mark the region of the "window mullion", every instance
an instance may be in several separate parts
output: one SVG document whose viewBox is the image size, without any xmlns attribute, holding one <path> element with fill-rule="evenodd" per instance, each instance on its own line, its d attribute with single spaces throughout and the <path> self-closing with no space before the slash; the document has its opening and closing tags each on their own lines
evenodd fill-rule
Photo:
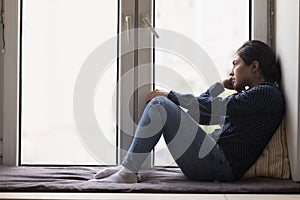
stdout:
<svg viewBox="0 0 300 200">
<path fill-rule="evenodd" d="M 119 159 L 120 164 L 126 153 L 126 151 L 130 146 L 135 129 L 144 107 L 144 100 L 146 95 L 152 88 L 152 65 L 152 48 L 141 48 L 145 45 L 151 47 L 153 42 L 151 32 L 148 34 L 139 34 L 139 28 L 143 28 L 143 25 L 141 21 L 141 16 L 147 16 L 151 21 L 152 15 L 152 1 L 146 0 L 126 0 L 128 1 L 121 0 L 120 28 L 121 32 L 119 37 L 120 41 L 120 52 L 119 89 L 119 119 L 118 117 L 119 125 L 119 141 L 118 143 L 120 148 Z M 150 159 L 144 164 L 148 166 L 150 165 Z"/>
<path fill-rule="evenodd" d="M 118 93 L 118 114 L 119 112 L 118 121 L 118 145 L 119 149 L 118 156 L 118 164 L 122 163 L 122 160 L 126 154 L 126 151 L 131 143 L 134 130 L 134 125 L 132 116 L 134 112 L 134 97 L 133 99 L 130 91 L 134 91 L 134 72 L 135 59 L 134 61 L 135 54 L 134 50 L 135 42 L 135 34 L 134 30 L 136 26 L 135 20 L 136 16 L 135 9 L 135 0 L 120 0 L 120 13 L 119 24 L 120 28 L 119 39 L 119 58 Z"/>
<path fill-rule="evenodd" d="M 138 41 L 137 48 L 138 46 L 137 55 L 137 62 L 135 68 L 136 73 L 135 86 L 138 89 L 136 95 L 135 93 L 136 98 L 135 107 L 135 121 L 137 122 L 141 116 L 145 105 L 145 98 L 148 93 L 153 89 L 153 35 L 150 29 L 142 29 L 146 27 L 145 26 L 142 21 L 142 18 L 147 17 L 153 25 L 152 7 L 153 1 L 151 0 L 138 0 L 138 11 L 137 16 L 138 28 L 143 30 L 138 32 L 142 34 L 137 34 L 137 43 Z M 152 167 L 152 163 L 153 158 L 152 154 L 144 163 L 144 168 Z"/>
</svg>

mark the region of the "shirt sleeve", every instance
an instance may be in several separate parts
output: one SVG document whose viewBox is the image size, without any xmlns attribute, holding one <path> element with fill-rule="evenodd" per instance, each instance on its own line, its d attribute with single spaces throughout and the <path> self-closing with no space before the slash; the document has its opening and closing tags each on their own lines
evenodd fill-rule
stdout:
<svg viewBox="0 0 300 200">
<path fill-rule="evenodd" d="M 168 98 L 176 104 L 188 110 L 187 113 L 196 121 L 200 124 L 205 125 L 214 125 L 223 123 L 226 110 L 226 101 L 222 100 L 222 98 L 216 97 L 224 91 L 224 87 L 219 83 L 215 83 L 205 92 L 198 97 L 196 97 L 190 94 L 182 94 L 172 91 L 168 94 Z M 214 112 L 216 108 L 215 106 L 219 107 L 218 108 L 218 115 L 216 115 L 212 112 Z M 222 109 L 224 113 L 220 115 Z"/>
<path fill-rule="evenodd" d="M 245 91 L 241 93 L 236 93 L 225 98 L 218 97 L 219 94 L 224 91 L 224 87 L 219 83 L 214 83 L 208 90 L 197 97 L 189 94 L 180 94 L 173 91 L 168 95 L 168 98 L 178 105 L 184 107 L 189 111 L 187 113 L 192 116 L 193 119 L 202 125 L 210 125 L 223 124 L 226 117 L 231 116 L 239 116 L 262 113 L 265 112 L 277 112 L 273 110 L 270 110 L 275 108 L 269 106 L 268 102 L 273 100 L 272 97 L 273 96 L 272 91 L 274 91 L 267 86 L 260 85 Z"/>
</svg>

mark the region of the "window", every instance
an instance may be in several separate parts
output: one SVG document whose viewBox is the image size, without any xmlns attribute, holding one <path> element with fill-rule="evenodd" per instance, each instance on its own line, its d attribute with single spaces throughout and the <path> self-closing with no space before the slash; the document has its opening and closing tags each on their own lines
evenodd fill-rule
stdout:
<svg viewBox="0 0 300 200">
<path fill-rule="evenodd" d="M 116 164 L 116 148 L 106 149 L 104 156 L 95 158 L 82 143 L 82 133 L 77 131 L 73 115 L 73 93 L 77 77 L 83 64 L 87 58 L 101 43 L 117 34 L 117 1 L 107 0 L 103 1 L 93 0 L 23 0 L 22 31 L 22 71 L 21 128 L 21 164 Z M 114 61 L 99 81 L 94 100 L 95 115 L 105 137 L 116 147 L 116 134 L 115 117 L 112 104 L 116 85 L 117 73 L 117 65 Z M 98 141 L 100 148 L 103 141 Z"/>
<path fill-rule="evenodd" d="M 267 0 L 250 0 L 252 13 L 246 1 L 232 0 L 224 2 L 220 0 L 179 0 L 175 1 L 165 0 L 156 1 L 146 0 L 123 0 L 115 1 L 107 0 L 103 1 L 95 0 L 11 0 L 5 1 L 6 17 L 6 52 L 4 56 L 4 114 L 4 125 L 3 164 L 14 165 L 21 163 L 32 164 L 118 164 L 122 155 L 117 148 L 105 150 L 109 156 L 100 160 L 91 154 L 88 147 L 84 148 L 72 124 L 70 101 L 72 95 L 71 86 L 75 79 L 74 75 L 89 54 L 100 44 L 116 34 L 118 29 L 123 31 L 144 27 L 141 17 L 147 16 L 151 23 L 155 25 L 159 34 L 159 28 L 170 29 L 189 38 L 199 44 L 212 59 L 220 75 L 224 74 L 230 65 L 233 52 L 246 38 L 249 30 L 253 38 L 265 40 L 268 31 L 261 28 L 267 20 L 267 15 L 265 11 Z M 115 121 L 119 120 L 126 124 L 126 120 L 122 114 L 127 105 L 123 106 L 123 98 L 127 88 L 134 88 L 138 78 L 142 79 L 155 80 L 155 88 L 173 89 L 179 92 L 190 92 L 197 94 L 205 88 L 205 83 L 193 84 L 201 78 L 198 73 L 193 73 L 192 68 L 187 62 L 174 54 L 151 49 L 135 51 L 122 55 L 118 66 L 117 59 L 113 61 L 98 85 L 94 98 L 94 106 L 95 110 L 105 109 L 103 116 L 99 113 L 95 113 L 97 121 L 106 125 L 108 136 L 114 145 L 124 147 L 130 143 L 120 132 L 117 140 Z M 132 82 L 119 86 L 119 102 L 111 106 L 104 106 L 110 104 L 114 94 L 108 93 L 107 102 L 101 102 L 102 98 L 101 94 L 106 93 L 109 86 L 113 88 L 117 86 L 117 75 L 121 76 L 131 69 L 135 70 Z M 132 98 L 129 110 L 136 120 L 143 107 L 144 96 L 153 86 L 148 85 L 137 90 Z M 139 42 L 146 40 L 133 32 L 124 35 L 119 38 L 120 45 L 115 47 L 119 54 L 127 46 L 138 47 Z M 168 165 L 173 162 L 167 154 L 164 147 L 159 144 L 154 155 L 154 165 Z M 188 85 L 181 84 L 175 85 L 170 76 L 166 79 L 161 65 L 172 66 L 173 71 L 181 74 Z M 45 132 L 57 134 L 59 129 L 71 139 L 63 139 L 63 134 L 55 139 L 47 139 L 39 134 Z M 227 27 L 218 27 L 217 32 L 212 33 L 211 24 L 219 24 L 217 20 L 222 20 L 222 25 Z M 148 43 L 157 45 L 162 38 L 152 40 L 152 36 L 149 31 Z M 148 63 L 150 67 L 146 72 L 139 71 L 136 67 Z M 234 34 L 234 40 L 223 49 L 215 46 L 231 40 Z M 37 155 L 41 148 L 45 148 L 44 152 L 49 153 L 44 159 Z M 230 5 L 239 5 L 237 10 L 232 7 L 227 10 L 223 9 Z M 35 148 L 34 154 L 25 155 L 31 148 Z M 111 107 L 119 106 L 116 112 L 112 112 Z M 247 24 L 252 20 L 252 31 Z M 231 12 L 240 17 L 232 18 Z M 153 72 L 153 68 L 152 60 L 155 60 L 155 68 Z M 30 141 L 36 138 L 40 138 L 38 142 Z M 33 5 L 38 5 L 40 9 L 35 9 Z M 30 137 L 29 131 L 36 134 Z M 207 12 L 211 8 L 215 12 Z M 50 88 L 49 81 L 53 82 Z M 106 85 L 107 89 L 100 86 Z M 105 122 L 100 118 L 105 117 Z M 118 113 L 117 117 L 112 113 Z M 254 17 L 260 15 L 259 19 Z M 67 77 L 72 79 L 66 81 Z"/>
<path fill-rule="evenodd" d="M 212 61 L 214 66 L 204 61 L 200 62 L 200 66 L 194 66 L 183 57 L 176 54 L 178 52 L 168 52 L 159 50 L 155 50 L 155 62 L 157 67 L 155 69 L 155 83 L 157 88 L 172 90 L 183 93 L 191 93 L 197 96 L 208 88 L 206 77 L 211 75 L 202 72 L 203 66 L 211 67 L 215 67 L 218 74 L 213 77 L 225 77 L 228 73 L 231 67 L 232 59 L 237 48 L 245 41 L 249 39 L 249 0 L 229 0 L 225 1 L 221 0 L 159 0 L 155 2 L 155 24 L 157 29 L 169 29 L 190 38 L 195 45 L 199 45 Z M 166 147 L 162 138 L 155 149 L 155 165 L 174 165 L 173 159 Z M 179 43 L 178 45 L 185 46 L 184 41 L 173 41 Z M 191 52 L 187 49 L 185 54 L 192 54 L 196 52 Z"/>
</svg>

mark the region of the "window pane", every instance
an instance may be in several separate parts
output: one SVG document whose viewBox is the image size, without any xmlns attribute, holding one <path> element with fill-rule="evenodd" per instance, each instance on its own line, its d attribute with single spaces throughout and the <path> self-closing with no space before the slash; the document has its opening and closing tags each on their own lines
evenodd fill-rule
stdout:
<svg viewBox="0 0 300 200">
<path fill-rule="evenodd" d="M 117 1 L 108 0 L 23 0 L 22 63 L 22 98 L 21 107 L 22 111 L 21 126 L 21 164 L 116 164 L 116 149 L 105 149 L 106 157 L 97 159 L 89 153 L 76 130 L 73 114 L 73 94 L 75 82 L 82 65 L 92 51 L 106 40 L 117 34 Z M 113 113 L 113 94 L 116 84 L 117 66 L 114 62 L 99 81 L 95 94 L 95 113 L 99 125 L 110 142 L 116 146 L 116 138 L 115 117 Z M 101 140 L 98 145 L 101 146 Z"/>
<path fill-rule="evenodd" d="M 245 41 L 249 38 L 249 2 L 245 0 L 158 0 L 155 3 L 155 23 L 156 28 L 168 29 L 182 34 L 190 38 L 196 43 L 201 46 L 212 60 L 221 77 L 225 77 L 231 67 L 231 63 L 236 49 Z M 155 61 L 157 66 L 163 65 L 168 67 L 184 77 L 184 79 L 188 84 L 184 82 L 180 82 L 174 77 L 168 76 L 169 71 L 159 67 L 155 68 L 155 80 L 157 88 L 161 88 L 159 83 L 164 83 L 163 89 L 171 89 L 181 93 L 192 93 L 197 96 L 207 88 L 201 76 L 190 64 L 177 56 L 156 49 L 155 54 Z M 169 165 L 174 162 L 167 149 L 162 139 L 155 149 L 155 165 Z M 207 64 L 203 63 L 204 67 Z"/>
</svg>

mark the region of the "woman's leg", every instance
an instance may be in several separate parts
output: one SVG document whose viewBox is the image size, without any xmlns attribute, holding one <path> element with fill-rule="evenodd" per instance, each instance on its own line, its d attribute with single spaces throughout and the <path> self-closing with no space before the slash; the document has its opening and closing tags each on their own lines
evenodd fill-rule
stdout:
<svg viewBox="0 0 300 200">
<path fill-rule="evenodd" d="M 180 111 L 179 107 L 165 97 L 156 97 L 149 102 L 146 106 L 143 113 L 136 130 L 133 140 L 125 158 L 122 164 L 125 168 L 127 172 L 129 170 L 133 173 L 121 174 L 119 172 L 124 170 L 124 168 L 108 168 L 101 171 L 96 174 L 94 178 L 103 178 L 100 180 L 107 182 L 128 182 L 127 177 L 123 177 L 129 175 L 132 182 L 132 178 L 131 174 L 137 174 L 140 170 L 143 163 L 150 153 L 160 138 L 162 133 L 162 130 L 167 119 L 167 116 L 174 118 L 180 118 Z"/>
<path fill-rule="evenodd" d="M 177 121 L 180 121 L 180 115 L 182 111 L 178 106 L 168 99 L 164 97 L 156 97 L 149 102 L 146 106 L 143 113 L 136 130 L 133 140 L 125 158 L 122 164 L 126 169 L 128 169 L 135 174 L 139 172 L 143 163 L 150 154 L 151 151 L 159 140 L 162 134 L 163 127 L 166 123 L 170 123 L 174 124 L 174 129 L 173 133 L 176 133 L 176 129 L 179 127 Z M 101 181 L 110 182 L 128 182 L 127 177 L 123 177 L 129 175 L 132 182 L 132 177 L 130 173 L 124 174 L 120 174 L 119 171 L 124 171 L 123 168 L 116 170 L 116 168 L 109 168 L 111 169 L 106 169 L 99 172 L 95 175 L 95 178 L 102 178 Z"/>
<path fill-rule="evenodd" d="M 165 140 L 172 155 L 180 168 L 187 177 L 199 180 L 215 180 L 220 170 L 219 164 L 222 160 L 220 151 L 214 140 L 203 131 L 194 120 L 171 101 L 164 97 L 156 97 L 148 103 L 145 109 L 136 131 L 134 138 L 122 165 L 127 169 L 135 173 L 136 173 L 140 170 L 143 163 L 163 133 Z M 102 181 L 115 182 L 129 182 L 126 178 L 132 181 L 132 177 L 129 172 L 130 178 L 126 177 L 127 173 L 119 173 L 125 170 L 119 170 L 118 172 L 110 176 Z"/>
<path fill-rule="evenodd" d="M 188 178 L 196 180 L 209 181 L 213 181 L 217 180 L 222 181 L 231 181 L 235 180 L 231 167 L 221 149 L 214 138 L 207 134 L 192 117 L 185 112 L 179 109 L 180 112 L 179 117 L 176 109 L 168 109 L 168 103 L 165 104 L 168 116 L 163 128 L 162 131 L 164 138 L 170 152 L 177 164 Z M 171 100 L 165 99 L 166 103 Z M 176 105 L 174 104 L 170 104 L 169 106 Z"/>
<path fill-rule="evenodd" d="M 178 129 L 182 111 L 178 106 L 171 101 L 165 97 L 156 97 L 149 102 L 146 106 L 143 113 L 136 130 L 133 140 L 125 158 L 122 164 L 124 166 L 136 173 L 140 171 L 143 164 L 146 159 L 150 154 L 151 151 L 155 146 L 164 132 L 164 127 L 169 123 L 168 134 L 170 138 L 173 135 L 175 135 Z"/>
</svg>

